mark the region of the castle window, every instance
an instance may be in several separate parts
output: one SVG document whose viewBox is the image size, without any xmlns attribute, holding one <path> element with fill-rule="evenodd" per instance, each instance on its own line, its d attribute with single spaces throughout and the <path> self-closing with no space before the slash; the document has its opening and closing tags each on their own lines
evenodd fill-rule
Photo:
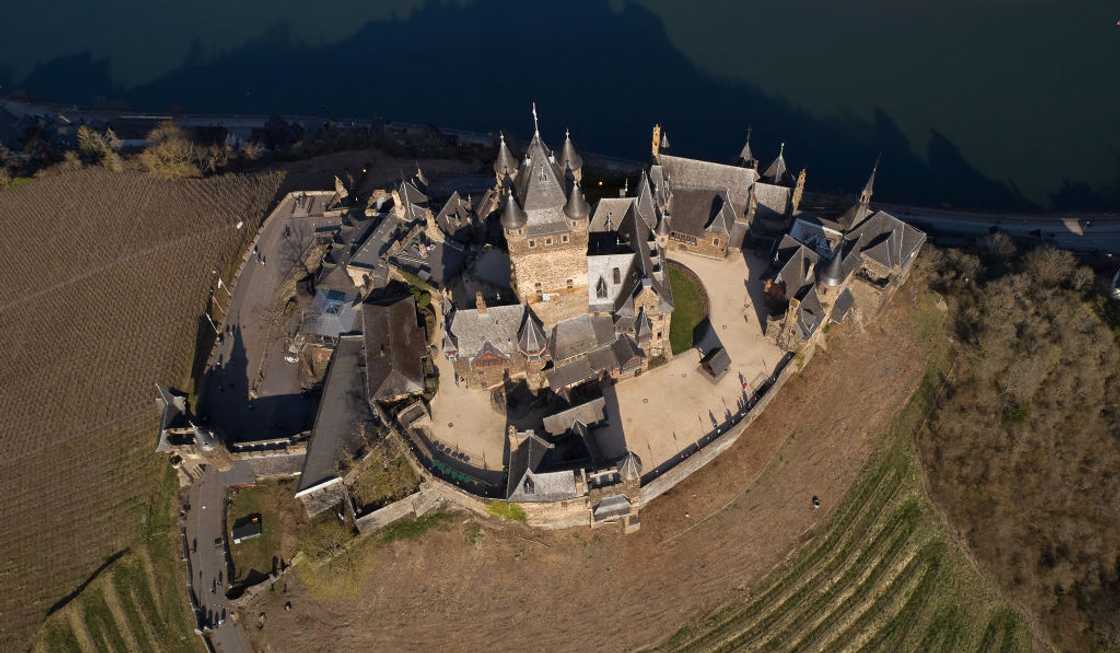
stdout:
<svg viewBox="0 0 1120 653">
<path fill-rule="evenodd" d="M 553 239 L 550 237 L 545 239 L 545 245 L 552 245 L 553 243 Z"/>
<path fill-rule="evenodd" d="M 607 298 L 608 289 L 604 278 L 600 277 L 596 285 L 596 297 L 599 299 L 603 299 Z"/>
<path fill-rule="evenodd" d="M 536 282 L 534 285 L 536 290 L 537 288 L 538 290 L 542 288 L 542 282 Z"/>
<path fill-rule="evenodd" d="M 561 243 L 568 243 L 569 241 L 569 236 L 566 234 L 562 235 L 561 236 Z"/>
<path fill-rule="evenodd" d="M 657 331 L 655 337 L 656 339 L 660 340 L 662 337 L 662 331 Z"/>
<path fill-rule="evenodd" d="M 620 270 L 617 266 L 612 269 L 612 274 L 613 284 L 617 284 L 621 283 L 621 279 Z"/>
<path fill-rule="evenodd" d="M 535 246 L 535 241 L 531 239 L 529 241 L 528 239 L 528 244 L 529 248 L 534 248 Z"/>
<path fill-rule="evenodd" d="M 715 239 L 713 239 L 713 245 L 718 247 L 720 243 L 719 239 L 717 238 Z"/>
<path fill-rule="evenodd" d="M 574 282 L 573 279 L 566 279 L 566 284 L 568 288 L 572 288 L 574 286 Z"/>
</svg>

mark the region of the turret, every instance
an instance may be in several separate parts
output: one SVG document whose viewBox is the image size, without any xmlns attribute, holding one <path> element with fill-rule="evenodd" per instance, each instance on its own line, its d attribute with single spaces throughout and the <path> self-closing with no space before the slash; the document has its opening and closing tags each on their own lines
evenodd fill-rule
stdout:
<svg viewBox="0 0 1120 653">
<path fill-rule="evenodd" d="M 547 345 L 547 339 L 542 326 L 533 313 L 531 309 L 526 308 L 524 318 L 518 334 L 518 346 L 521 353 L 530 358 L 540 358 L 546 353 Z"/>
<path fill-rule="evenodd" d="M 507 194 L 506 203 L 501 218 L 501 223 L 504 229 L 508 232 L 517 232 L 524 227 L 527 221 L 527 216 L 517 202 L 514 194 L 511 192 Z"/>
<path fill-rule="evenodd" d="M 844 240 L 842 236 L 841 239 L 827 266 L 821 276 L 821 281 L 828 287 L 833 288 L 838 286 L 843 282 L 842 263 Z"/>
<path fill-rule="evenodd" d="M 574 178 L 578 181 L 581 179 L 581 175 L 583 160 L 575 148 L 570 136 L 570 132 L 565 129 L 565 137 L 558 162 L 562 172 L 570 170 Z"/>
<path fill-rule="evenodd" d="M 787 175 L 787 167 L 784 158 L 784 143 L 782 143 L 777 157 L 767 169 L 762 176 L 774 184 L 783 184 Z"/>
<path fill-rule="evenodd" d="M 590 206 L 582 194 L 578 181 L 573 183 L 566 203 L 564 207 L 564 212 L 572 222 L 582 221 L 586 222 L 590 216 Z"/>
<path fill-rule="evenodd" d="M 500 183 L 504 178 L 512 179 L 516 177 L 518 169 L 518 161 L 507 145 L 504 137 L 504 133 L 500 133 L 500 138 L 497 158 L 494 164 L 494 171 L 497 179 Z"/>
</svg>

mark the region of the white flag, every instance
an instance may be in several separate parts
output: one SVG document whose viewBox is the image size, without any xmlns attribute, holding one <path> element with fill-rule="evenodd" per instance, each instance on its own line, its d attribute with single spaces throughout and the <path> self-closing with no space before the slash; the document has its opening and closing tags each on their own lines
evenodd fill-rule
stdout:
<svg viewBox="0 0 1120 653">
<path fill-rule="evenodd" d="M 236 226 L 236 229 L 239 230 L 241 229 L 243 225 L 243 221 L 239 221 Z"/>
</svg>

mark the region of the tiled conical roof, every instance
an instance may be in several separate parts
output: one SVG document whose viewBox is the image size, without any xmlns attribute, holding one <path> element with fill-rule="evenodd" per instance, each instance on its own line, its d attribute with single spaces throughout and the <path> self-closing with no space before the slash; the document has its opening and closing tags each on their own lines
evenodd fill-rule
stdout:
<svg viewBox="0 0 1120 653">
<path fill-rule="evenodd" d="M 787 167 L 784 158 L 784 143 L 782 143 L 777 157 L 767 169 L 763 176 L 768 179 L 773 183 L 778 184 L 782 183 L 785 179 L 787 175 Z"/>
<path fill-rule="evenodd" d="M 587 220 L 590 216 L 590 206 L 584 197 L 578 183 L 573 183 L 569 196 L 564 208 L 565 214 L 573 220 Z"/>
<path fill-rule="evenodd" d="M 518 164 L 517 159 L 507 145 L 504 137 L 504 133 L 500 133 L 500 139 L 497 158 L 494 164 L 494 170 L 497 176 L 515 175 L 518 169 Z"/>
<path fill-rule="evenodd" d="M 534 356 L 538 356 L 542 354 L 547 347 L 547 339 L 542 326 L 539 321 L 533 313 L 531 309 L 526 308 L 522 324 L 519 331 L 518 340 L 519 347 L 523 354 Z"/>
<path fill-rule="evenodd" d="M 569 131 L 565 129 L 565 137 L 558 162 L 562 171 L 566 169 L 570 169 L 574 172 L 578 171 L 582 168 L 583 162 L 582 158 L 577 151 L 570 137 Z"/>
<path fill-rule="evenodd" d="M 518 204 L 513 192 L 507 194 L 506 204 L 501 217 L 502 226 L 507 229 L 517 229 L 522 227 L 526 224 L 527 218 L 526 214 Z"/>
<path fill-rule="evenodd" d="M 751 127 L 748 127 L 746 142 L 740 152 L 739 157 L 739 162 L 742 164 L 749 164 L 755 160 L 750 146 L 751 132 Z"/>
</svg>

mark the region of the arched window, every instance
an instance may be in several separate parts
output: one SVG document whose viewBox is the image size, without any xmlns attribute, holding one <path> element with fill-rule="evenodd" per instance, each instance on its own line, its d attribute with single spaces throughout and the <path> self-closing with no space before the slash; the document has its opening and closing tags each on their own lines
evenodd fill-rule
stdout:
<svg viewBox="0 0 1120 653">
<path fill-rule="evenodd" d="M 607 285 L 605 279 L 602 277 L 600 277 L 596 285 L 596 297 L 599 299 L 603 299 L 607 298 Z"/>
</svg>

